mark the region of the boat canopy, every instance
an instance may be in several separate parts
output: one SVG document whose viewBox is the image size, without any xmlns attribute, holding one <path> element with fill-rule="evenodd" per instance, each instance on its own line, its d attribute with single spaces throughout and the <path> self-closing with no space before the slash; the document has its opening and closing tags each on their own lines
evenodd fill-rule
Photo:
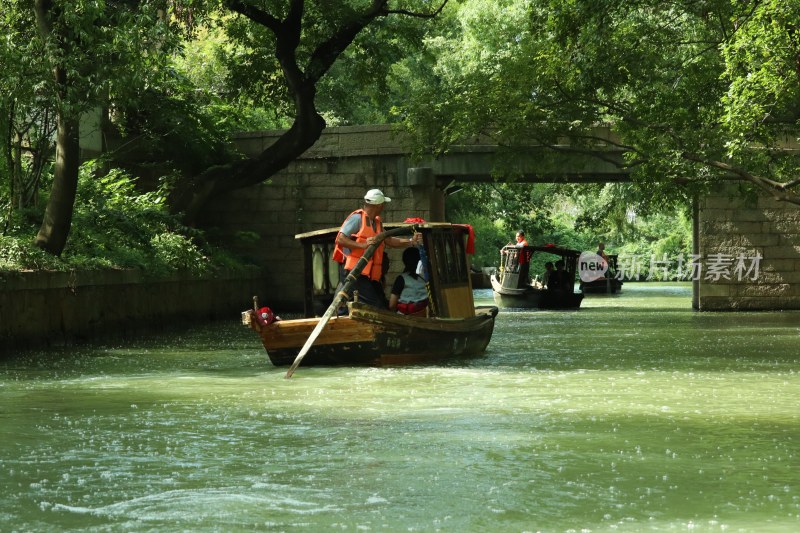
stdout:
<svg viewBox="0 0 800 533">
<path fill-rule="evenodd" d="M 421 224 L 403 223 L 383 223 L 384 231 L 407 225 L 410 235 L 416 231 L 423 235 L 424 256 L 427 260 L 426 268 L 430 293 L 430 307 L 435 316 L 442 318 L 463 318 L 475 316 L 467 249 L 471 228 L 467 225 L 434 222 Z M 294 237 L 301 242 L 304 252 L 304 310 L 307 317 L 320 316 L 332 302 L 339 280 L 340 264 L 332 260 L 336 236 L 341 228 L 335 227 L 298 234 Z"/>
<path fill-rule="evenodd" d="M 529 282 L 529 269 L 531 261 L 536 253 L 543 253 L 552 254 L 561 258 L 564 262 L 564 268 L 566 272 L 566 280 L 570 287 L 575 281 L 577 274 L 577 264 L 581 251 L 562 247 L 552 244 L 525 246 L 505 245 L 500 252 L 501 258 L 500 273 L 503 287 L 514 288 L 526 287 Z"/>
</svg>

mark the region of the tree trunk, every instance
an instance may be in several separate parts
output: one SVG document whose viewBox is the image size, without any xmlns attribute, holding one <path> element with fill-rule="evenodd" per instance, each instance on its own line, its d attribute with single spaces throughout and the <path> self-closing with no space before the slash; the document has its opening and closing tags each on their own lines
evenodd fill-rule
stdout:
<svg viewBox="0 0 800 533">
<path fill-rule="evenodd" d="M 80 162 L 79 135 L 79 119 L 71 117 L 64 117 L 63 113 L 59 112 L 57 122 L 57 135 L 56 158 L 53 183 L 49 200 L 47 205 L 42 224 L 35 240 L 36 245 L 46 251 L 57 256 L 61 254 L 65 246 L 71 227 L 72 217 L 76 195 Z"/>
<path fill-rule="evenodd" d="M 13 142 L 13 154 L 10 159 L 12 162 L 11 172 L 12 188 L 12 198 L 16 208 L 21 209 L 26 208 L 25 197 L 25 188 L 23 184 L 22 151 L 23 136 L 20 132 L 15 132 Z"/>
<path fill-rule="evenodd" d="M 42 249 L 54 255 L 60 256 L 64 249 L 70 231 L 76 195 L 80 161 L 79 132 L 79 118 L 67 103 L 69 81 L 67 71 L 57 54 L 51 57 L 54 64 L 53 75 L 58 96 L 56 156 L 53 184 L 41 227 L 35 239 L 35 244 Z M 55 42 L 63 55 L 68 56 L 70 51 L 61 35 L 53 34 L 52 18 L 56 17 L 58 7 L 53 0 L 35 0 L 34 9 L 38 28 L 43 40 Z"/>
<path fill-rule="evenodd" d="M 314 84 L 308 84 L 299 91 L 300 95 L 295 97 L 295 104 L 297 112 L 294 122 L 290 128 L 256 158 L 237 161 L 227 165 L 214 166 L 192 179 L 181 182 L 171 194 L 168 203 L 170 210 L 174 213 L 182 213 L 184 222 L 190 225 L 194 224 L 196 217 L 209 200 L 227 192 L 260 183 L 282 170 L 316 143 L 326 126 L 324 119 L 317 112 L 314 104 L 315 88 Z"/>
<path fill-rule="evenodd" d="M 193 224 L 198 213 L 209 201 L 223 193 L 260 183 L 282 170 L 316 143 L 326 126 L 324 119 L 317 111 L 315 101 L 317 83 L 338 57 L 362 30 L 376 18 L 387 15 L 386 5 L 389 0 L 372 0 L 360 14 L 338 28 L 326 40 L 316 45 L 304 73 L 297 59 L 297 49 L 303 37 L 303 14 L 305 6 L 304 0 L 293 0 L 284 19 L 280 21 L 272 15 L 243 0 L 229 0 L 226 4 L 228 8 L 248 18 L 272 32 L 276 39 L 275 57 L 280 65 L 288 89 L 294 99 L 295 119 L 290 129 L 286 132 L 256 158 L 210 168 L 200 175 L 179 185 L 167 201 L 173 213 L 182 213 L 186 224 Z"/>
</svg>

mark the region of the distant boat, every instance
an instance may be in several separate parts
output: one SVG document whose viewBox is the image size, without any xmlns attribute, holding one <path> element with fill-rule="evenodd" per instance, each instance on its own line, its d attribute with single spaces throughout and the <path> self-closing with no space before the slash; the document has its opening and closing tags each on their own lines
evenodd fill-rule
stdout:
<svg viewBox="0 0 800 533">
<path fill-rule="evenodd" d="M 621 292 L 623 283 L 621 279 L 617 278 L 615 274 L 617 271 L 617 266 L 618 254 L 608 255 L 608 268 L 607 275 L 588 282 L 581 281 L 580 286 L 580 290 L 585 294 L 615 294 Z"/>
<path fill-rule="evenodd" d="M 579 251 L 548 244 L 549 245 L 519 247 L 512 245 L 505 246 L 501 251 L 501 265 L 496 274 L 491 277 L 494 300 L 499 307 L 516 308 L 560 309 L 579 309 L 584 293 L 574 291 Z M 547 255 L 547 260 L 554 263 L 559 260 L 564 261 L 564 269 L 560 274 L 552 273 L 548 285 L 544 285 L 537 279 L 531 279 L 528 271 L 532 260 L 537 259 L 537 254 Z"/>
<path fill-rule="evenodd" d="M 348 303 L 349 315 L 331 318 L 302 360 L 302 366 L 319 365 L 403 365 L 483 354 L 490 341 L 498 309 L 494 306 L 475 307 L 466 252 L 468 230 L 467 226 L 443 223 L 428 223 L 413 226 L 423 237 L 427 271 L 430 275 L 429 286 L 430 302 L 424 315 L 405 315 L 367 305 L 357 301 Z M 305 300 L 306 318 L 268 322 L 259 319 L 258 308 L 242 312 L 242 321 L 259 335 L 271 362 L 277 366 L 291 365 L 321 318 L 312 316 L 328 306 L 335 295 L 338 264 L 330 260 L 338 227 L 294 236 L 302 242 L 305 252 Z"/>
<path fill-rule="evenodd" d="M 495 272 L 495 267 L 488 268 L 476 269 L 473 267 L 471 274 L 472 289 L 488 289 L 492 287 L 491 282 L 491 274 Z"/>
</svg>

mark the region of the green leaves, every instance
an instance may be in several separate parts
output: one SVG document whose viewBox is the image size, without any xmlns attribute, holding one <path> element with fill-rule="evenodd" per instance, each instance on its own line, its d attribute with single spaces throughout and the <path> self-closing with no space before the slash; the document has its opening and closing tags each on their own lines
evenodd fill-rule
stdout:
<svg viewBox="0 0 800 533">
<path fill-rule="evenodd" d="M 796 156 L 779 150 L 783 140 L 797 138 L 800 113 L 800 6 L 795 0 L 744 1 L 722 0 L 640 0 L 633 2 L 618 0 L 503 0 L 481 1 L 466 1 L 450 14 L 450 28 L 458 29 L 425 41 L 433 61 L 426 86 L 413 85 L 408 100 L 395 111 L 415 140 L 419 155 L 443 152 L 448 144 L 482 133 L 511 150 L 526 151 L 529 144 L 559 144 L 576 149 L 595 147 L 597 125 L 610 125 L 622 146 L 627 147 L 626 165 L 642 198 L 658 196 L 665 205 L 684 200 L 724 173 L 725 164 L 785 182 L 798 170 Z"/>
<path fill-rule="evenodd" d="M 742 10 L 735 15 L 737 30 L 722 47 L 722 55 L 726 63 L 724 78 L 729 84 L 729 89 L 722 99 L 726 107 L 724 123 L 730 137 L 727 146 L 729 156 L 736 156 L 746 149 L 749 143 L 755 141 L 769 144 L 782 132 L 774 126 L 776 122 L 794 126 L 800 114 L 800 45 L 800 6 L 797 2 L 782 0 L 772 0 L 759 3 L 748 10 Z"/>
<path fill-rule="evenodd" d="M 243 264 L 209 244 L 201 231 L 183 226 L 177 218 L 168 214 L 164 205 L 164 191 L 140 192 L 131 176 L 117 169 L 105 175 L 97 173 L 105 162 L 91 161 L 82 166 L 73 223 L 68 245 L 60 258 L 46 253 L 33 245 L 32 235 L 35 231 L 35 221 L 42 213 L 17 211 L 9 222 L 7 235 L 0 236 L 0 270 L 39 269 L 51 270 L 141 268 L 152 276 L 166 275 L 179 270 L 199 274 L 206 273 L 223 263 L 230 268 Z"/>
</svg>

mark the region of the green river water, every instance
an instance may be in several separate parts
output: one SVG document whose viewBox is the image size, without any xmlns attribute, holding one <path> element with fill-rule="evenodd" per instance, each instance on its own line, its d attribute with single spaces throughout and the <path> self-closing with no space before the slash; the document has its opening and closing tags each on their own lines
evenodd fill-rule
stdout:
<svg viewBox="0 0 800 533">
<path fill-rule="evenodd" d="M 291 380 L 269 363 L 257 337 L 232 317 L 231 322 L 117 344 L 23 353 L 0 362 L 0 531 L 68 531 L 115 532 L 168 531 L 606 532 L 660 531 L 781 532 L 800 531 L 800 312 L 693 313 L 689 285 L 627 284 L 620 296 L 587 296 L 579 312 L 501 311 L 486 356 L 441 365 L 395 368 L 300 368 Z M 478 303 L 491 303 L 491 291 L 475 291 Z"/>
</svg>

